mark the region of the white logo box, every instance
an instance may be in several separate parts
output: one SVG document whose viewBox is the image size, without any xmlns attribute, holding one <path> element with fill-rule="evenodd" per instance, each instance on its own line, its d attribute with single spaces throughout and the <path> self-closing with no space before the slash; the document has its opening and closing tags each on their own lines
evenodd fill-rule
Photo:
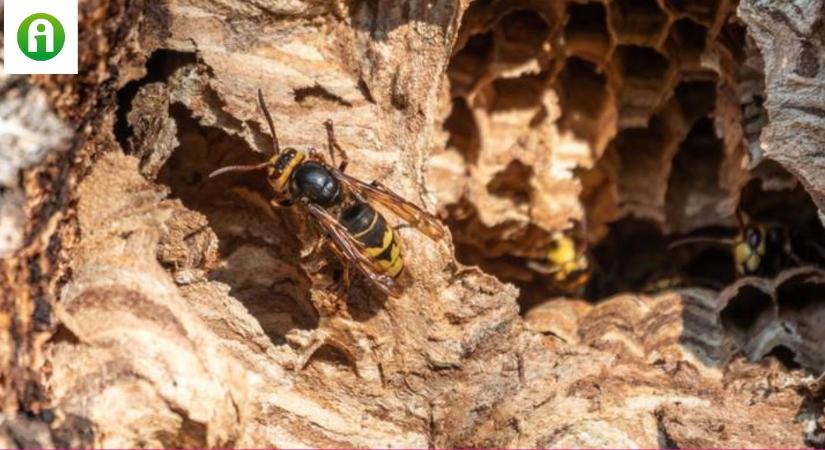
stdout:
<svg viewBox="0 0 825 450">
<path fill-rule="evenodd" d="M 3 70 L 5 74 L 78 74 L 78 0 L 4 0 L 3 5 L 4 24 L 3 28 L 4 54 Z M 38 61 L 31 59 L 22 52 L 18 45 L 18 30 L 21 24 L 26 18 L 35 13 L 45 13 L 55 17 L 61 24 L 65 33 L 65 42 L 61 51 L 51 59 L 43 61 Z"/>
</svg>

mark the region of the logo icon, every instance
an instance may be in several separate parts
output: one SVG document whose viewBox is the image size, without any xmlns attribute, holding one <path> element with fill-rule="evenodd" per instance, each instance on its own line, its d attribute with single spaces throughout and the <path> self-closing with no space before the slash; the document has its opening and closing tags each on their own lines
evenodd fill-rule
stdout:
<svg viewBox="0 0 825 450">
<path fill-rule="evenodd" d="M 44 13 L 36 13 L 27 17 L 20 25 L 17 32 L 17 42 L 20 49 L 25 56 L 36 61 L 46 61 L 52 59 L 62 50 L 65 43 L 65 31 L 60 21 L 50 14 Z"/>
<path fill-rule="evenodd" d="M 5 0 L 0 0 L 3 20 L 2 24 L 4 40 L 2 40 L 3 51 L 0 62 L 4 74 L 78 74 L 78 40 L 78 0 Z"/>
</svg>

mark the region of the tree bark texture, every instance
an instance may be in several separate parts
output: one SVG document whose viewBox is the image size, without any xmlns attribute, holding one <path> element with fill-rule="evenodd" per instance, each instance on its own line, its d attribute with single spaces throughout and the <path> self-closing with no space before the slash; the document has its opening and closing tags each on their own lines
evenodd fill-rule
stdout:
<svg viewBox="0 0 825 450">
<path fill-rule="evenodd" d="M 531 283 L 533 275 L 507 258 L 537 258 L 556 232 L 586 221 L 585 240 L 595 245 L 621 217 L 645 218 L 663 233 L 684 233 L 707 226 L 730 226 L 745 185 L 756 179 L 767 190 L 798 186 L 815 212 L 825 209 L 825 6 L 822 1 L 603 2 L 442 0 L 80 0 L 80 76 L 6 76 L 0 80 L 0 375 L 3 402 L 1 446 L 433 447 L 462 446 L 553 447 L 793 447 L 825 445 L 825 330 L 825 272 L 813 266 L 784 270 L 775 277 L 744 277 L 718 291 L 697 287 L 613 295 L 598 302 L 560 298 L 528 298 L 508 281 Z M 412 227 L 399 227 L 409 286 L 398 300 L 384 298 L 356 279 L 345 302 L 336 295 L 337 258 L 311 250 L 320 237 L 299 209 L 271 209 L 263 174 L 206 175 L 221 166 L 262 162 L 271 152 L 268 128 L 256 101 L 259 87 L 273 115 L 281 145 L 326 152 L 325 120 L 331 119 L 350 160 L 349 173 L 366 181 L 377 180 L 446 221 L 451 235 L 435 243 Z M 703 129 L 718 149 L 718 161 L 708 168 L 679 150 Z M 793 368 L 773 357 L 778 346 L 792 352 Z"/>
</svg>

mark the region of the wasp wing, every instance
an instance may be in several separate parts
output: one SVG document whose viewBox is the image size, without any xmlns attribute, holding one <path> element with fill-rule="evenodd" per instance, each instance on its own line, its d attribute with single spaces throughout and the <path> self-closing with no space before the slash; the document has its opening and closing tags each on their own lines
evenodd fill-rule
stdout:
<svg viewBox="0 0 825 450">
<path fill-rule="evenodd" d="M 361 244 L 354 240 L 346 229 L 325 210 L 319 206 L 309 203 L 306 207 L 322 228 L 333 240 L 336 247 L 347 260 L 355 265 L 358 271 L 386 294 L 393 297 L 399 297 L 402 292 L 401 287 L 395 279 L 382 273 L 372 259 L 362 253 Z"/>
<path fill-rule="evenodd" d="M 358 179 L 348 175 L 334 168 L 333 174 L 345 185 L 365 198 L 379 203 L 421 231 L 434 240 L 440 240 L 445 234 L 444 227 L 436 217 L 403 198 L 378 182 L 368 184 Z"/>
</svg>

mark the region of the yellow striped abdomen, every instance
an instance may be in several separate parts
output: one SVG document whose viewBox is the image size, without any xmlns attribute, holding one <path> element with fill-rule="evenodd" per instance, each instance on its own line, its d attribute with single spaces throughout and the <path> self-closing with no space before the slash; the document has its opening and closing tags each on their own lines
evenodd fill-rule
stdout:
<svg viewBox="0 0 825 450">
<path fill-rule="evenodd" d="M 384 218 L 367 203 L 359 202 L 348 208 L 341 215 L 341 222 L 358 242 L 364 246 L 364 254 L 371 257 L 383 274 L 396 278 L 402 273 L 404 266 L 403 258 L 392 228 L 386 222 Z"/>
</svg>

